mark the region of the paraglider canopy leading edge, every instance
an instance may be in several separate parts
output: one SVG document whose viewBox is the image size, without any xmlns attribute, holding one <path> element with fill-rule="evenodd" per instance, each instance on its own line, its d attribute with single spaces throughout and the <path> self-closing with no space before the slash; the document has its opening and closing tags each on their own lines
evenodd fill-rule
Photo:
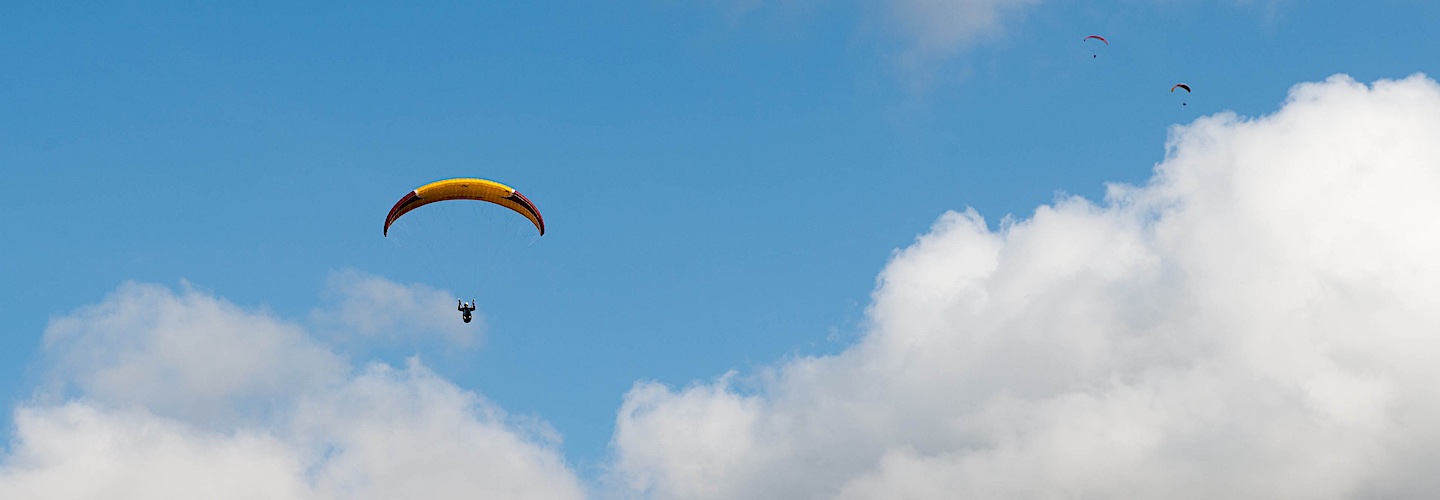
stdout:
<svg viewBox="0 0 1440 500">
<path fill-rule="evenodd" d="M 475 178 L 455 178 L 433 182 L 420 187 L 401 198 L 391 209 L 385 220 L 383 234 L 387 236 L 389 227 L 400 217 L 417 208 L 436 202 L 452 200 L 474 200 L 487 202 L 502 206 L 516 212 L 525 217 L 534 225 L 542 236 L 545 232 L 544 220 L 535 205 L 527 198 L 513 188 L 497 182 Z"/>
</svg>

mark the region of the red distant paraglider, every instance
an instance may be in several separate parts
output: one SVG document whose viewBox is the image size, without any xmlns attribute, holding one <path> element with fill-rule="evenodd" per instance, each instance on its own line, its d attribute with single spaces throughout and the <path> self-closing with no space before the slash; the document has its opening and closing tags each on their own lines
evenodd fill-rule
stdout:
<svg viewBox="0 0 1440 500">
<path fill-rule="evenodd" d="M 1096 39 L 1102 42 L 1108 46 L 1108 40 L 1102 36 L 1096 35 L 1091 35 L 1086 37 L 1081 41 L 1087 41 L 1091 39 Z M 1092 58 L 1095 58 L 1097 56 L 1094 54 L 1092 54 Z"/>
</svg>

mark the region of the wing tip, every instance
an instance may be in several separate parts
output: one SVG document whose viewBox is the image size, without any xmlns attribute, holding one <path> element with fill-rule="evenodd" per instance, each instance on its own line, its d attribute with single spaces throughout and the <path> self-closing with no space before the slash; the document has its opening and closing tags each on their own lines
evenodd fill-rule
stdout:
<svg viewBox="0 0 1440 500">
<path fill-rule="evenodd" d="M 533 203 L 525 196 L 517 190 L 512 189 L 510 195 L 506 198 L 512 200 L 524 207 L 534 217 L 532 221 L 542 237 L 545 233 L 545 225 L 543 217 Z"/>
</svg>

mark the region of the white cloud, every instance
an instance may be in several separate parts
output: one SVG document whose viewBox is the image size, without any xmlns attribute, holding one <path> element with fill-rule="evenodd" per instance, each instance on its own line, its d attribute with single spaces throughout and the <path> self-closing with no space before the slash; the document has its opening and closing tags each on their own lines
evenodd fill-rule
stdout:
<svg viewBox="0 0 1440 500">
<path fill-rule="evenodd" d="M 311 473 L 319 487 L 333 498 L 577 498 L 582 496 L 579 484 L 557 451 L 558 435 L 546 425 L 510 420 L 501 409 L 429 372 L 414 361 L 404 371 L 377 364 L 340 391 L 322 394 L 299 405 L 295 433 L 341 451 L 314 465 Z"/>
<path fill-rule="evenodd" d="M 262 313 L 251 312 L 186 285 L 177 293 L 159 285 L 126 283 L 97 305 L 85 307 L 70 315 L 53 320 L 44 333 L 44 346 L 50 362 L 49 379 L 58 387 L 78 393 L 95 402 L 115 407 L 140 406 L 158 414 L 204 424 L 230 425 L 265 408 L 266 402 L 296 397 L 299 393 L 339 382 L 348 370 L 343 360 L 309 338 L 304 329 Z M 65 397 L 64 393 L 45 395 L 52 400 Z"/>
<path fill-rule="evenodd" d="M 328 279 L 325 294 L 328 304 L 312 312 L 311 319 L 318 329 L 342 341 L 356 340 L 342 337 L 354 337 L 414 342 L 429 336 L 437 336 L 447 344 L 458 347 L 470 347 L 475 345 L 485 329 L 485 318 L 479 310 L 474 313 L 474 320 L 468 324 L 460 321 L 460 314 L 456 310 L 456 299 L 452 294 L 421 284 L 404 285 L 356 270 L 332 271 Z"/>
<path fill-rule="evenodd" d="M 74 402 L 58 406 L 20 408 L 15 414 L 16 438 L 0 469 L 0 497 L 36 499 L 99 498 L 129 499 L 152 498 L 254 498 L 287 499 L 315 498 L 303 476 L 304 461 L 297 450 L 265 432 L 241 431 L 230 433 L 206 432 L 180 421 L 159 417 L 141 410 L 101 409 L 99 405 Z"/>
<path fill-rule="evenodd" d="M 542 423 L 508 417 L 499 407 L 432 374 L 415 359 L 401 370 L 378 364 L 357 372 L 298 326 L 261 311 L 247 310 L 188 287 L 176 292 L 157 285 L 126 284 L 101 303 L 54 320 L 45 332 L 49 377 L 69 391 L 47 394 L 15 410 L 15 436 L 0 463 L 0 498 L 265 498 L 288 499 L 441 498 L 581 498 L 585 493 L 558 451 L 557 434 Z"/>
<path fill-rule="evenodd" d="M 1147 186 L 1112 186 L 1105 204 L 1069 198 L 991 231 L 974 211 L 946 214 L 913 245 L 897 253 L 878 279 L 865 338 L 839 355 L 791 359 L 738 385 L 733 374 L 682 389 L 641 382 L 627 394 L 617 420 L 612 480 L 636 493 L 655 498 L 1320 498 L 1440 496 L 1440 482 L 1423 466 L 1440 456 L 1440 257 L 1440 85 L 1419 75 L 1367 86 L 1342 76 L 1295 87 L 1280 112 L 1252 120 L 1221 114 L 1173 130 L 1166 157 Z"/>
</svg>

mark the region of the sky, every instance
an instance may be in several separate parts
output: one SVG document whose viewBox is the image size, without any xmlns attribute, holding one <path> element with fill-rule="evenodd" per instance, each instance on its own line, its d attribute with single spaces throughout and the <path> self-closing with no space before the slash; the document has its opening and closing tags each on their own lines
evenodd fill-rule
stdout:
<svg viewBox="0 0 1440 500">
<path fill-rule="evenodd" d="M 8 230 L 0 249 L 0 498 L 956 498 L 1419 498 L 1440 495 L 1427 464 L 1440 457 L 1440 312 L 1440 140 L 1440 4 L 1426 0 L 1307 2 L 1284 0 L 890 0 L 860 3 L 816 0 L 643 2 L 202 5 L 162 2 L 6 5 L 0 24 L 0 197 Z M 539 237 L 521 216 L 479 203 L 432 204 L 379 231 L 391 204 L 417 186 L 448 177 L 484 177 L 516 187 L 541 209 L 548 231 Z M 477 322 L 461 324 L 455 299 L 477 300 Z"/>
</svg>

